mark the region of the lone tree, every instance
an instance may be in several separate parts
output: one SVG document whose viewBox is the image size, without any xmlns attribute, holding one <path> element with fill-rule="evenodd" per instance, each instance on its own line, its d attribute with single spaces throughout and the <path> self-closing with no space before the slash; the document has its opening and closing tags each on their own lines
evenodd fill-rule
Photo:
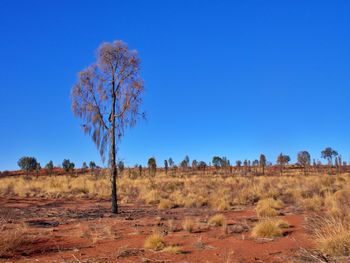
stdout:
<svg viewBox="0 0 350 263">
<path fill-rule="evenodd" d="M 139 116 L 144 117 L 144 113 L 140 112 L 139 108 L 142 102 L 142 96 L 144 88 L 143 82 L 140 76 L 140 61 L 138 57 L 137 51 L 128 49 L 128 45 L 121 41 L 116 41 L 112 43 L 105 43 L 100 46 L 97 53 L 98 61 L 79 73 L 77 82 L 72 91 L 72 107 L 74 114 L 82 120 L 84 133 L 90 134 L 99 151 L 103 161 L 108 153 L 108 161 L 110 169 L 111 183 L 111 191 L 112 213 L 118 213 L 117 194 L 117 146 L 120 142 L 127 127 L 134 127 Z"/>
<path fill-rule="evenodd" d="M 25 157 L 27 156 L 20 158 L 17 164 L 24 172 L 25 170 L 27 177 L 29 174 L 29 173 L 37 169 L 38 167 L 38 163 L 36 159 L 37 158 L 31 157 Z"/>
<path fill-rule="evenodd" d="M 307 173 L 307 169 L 309 165 L 310 167 L 311 161 L 311 157 L 309 153 L 310 152 L 304 151 L 302 151 L 298 153 L 297 158 L 298 163 L 304 168 L 304 175 L 308 174 Z"/>
</svg>

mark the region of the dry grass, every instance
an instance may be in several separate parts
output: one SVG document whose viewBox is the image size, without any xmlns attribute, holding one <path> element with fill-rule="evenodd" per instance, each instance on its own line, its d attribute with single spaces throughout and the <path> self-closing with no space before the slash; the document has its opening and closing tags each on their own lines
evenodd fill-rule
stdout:
<svg viewBox="0 0 350 263">
<path fill-rule="evenodd" d="M 273 237 L 282 235 L 283 229 L 288 227 L 287 223 L 271 219 L 279 215 L 282 208 L 292 206 L 310 211 L 322 212 L 326 213 L 324 224 L 317 228 L 318 232 L 314 235 L 320 250 L 333 255 L 347 255 L 349 233 L 350 195 L 350 175 L 332 176 L 323 175 L 315 176 L 305 176 L 296 173 L 291 176 L 282 176 L 274 177 L 270 176 L 248 177 L 241 176 L 233 177 L 226 177 L 208 173 L 204 174 L 198 173 L 189 177 L 167 176 L 160 174 L 151 180 L 145 177 L 132 179 L 125 176 L 118 178 L 118 193 L 122 203 L 145 204 L 153 205 L 159 209 L 170 209 L 175 207 L 198 208 L 205 207 L 214 211 L 224 211 L 245 205 L 256 205 L 256 213 L 261 220 L 254 228 L 253 235 L 258 237 Z M 67 176 L 40 176 L 29 180 L 22 176 L 0 178 L 0 197 L 24 197 L 65 198 L 81 197 L 102 198 L 110 198 L 110 182 L 107 174 L 99 177 L 88 175 L 75 177 Z M 10 246 L 17 243 L 21 246 L 19 234 L 9 235 L 2 232 L 1 243 L 1 251 L 11 254 L 11 248 L 3 249 L 6 245 Z M 96 228 L 86 230 L 86 235 L 96 242 L 105 236 L 111 236 L 110 231 Z M 165 248 L 165 244 L 161 236 L 151 235 L 146 243 L 153 249 Z M 225 226 L 225 218 L 221 215 L 217 215 L 209 220 L 208 224 L 215 226 Z M 184 220 L 183 229 L 190 232 L 197 228 L 196 222 Z M 14 220 L 10 210 L 6 215 L 0 217 L 0 221 Z M 337 224 L 333 225 L 325 223 L 330 218 L 337 218 Z M 175 231 L 181 229 L 180 222 L 178 227 L 168 226 Z M 342 229 L 338 226 L 341 221 Z"/>
<path fill-rule="evenodd" d="M 166 247 L 161 251 L 172 254 L 181 254 L 182 252 L 182 248 L 178 246 L 168 246 Z"/>
<path fill-rule="evenodd" d="M 113 225 L 103 224 L 101 220 L 99 220 L 98 224 L 93 224 L 85 225 L 81 227 L 81 232 L 80 237 L 90 239 L 92 243 L 92 244 L 96 244 L 99 241 L 107 239 L 114 239 L 118 238 L 118 233 L 114 230 Z"/>
<path fill-rule="evenodd" d="M 320 211 L 322 209 L 324 201 L 322 197 L 320 196 L 314 196 L 310 198 L 307 198 L 303 199 L 302 204 L 302 205 L 306 210 L 311 211 Z"/>
<path fill-rule="evenodd" d="M 282 209 L 284 205 L 282 201 L 273 199 L 274 198 L 266 198 L 268 199 L 263 199 L 258 202 L 256 208 L 257 215 L 260 217 L 274 217 L 278 215 L 280 213 L 275 209 Z"/>
<path fill-rule="evenodd" d="M 143 203 L 158 206 L 160 210 L 176 207 L 196 208 L 207 207 L 217 211 L 229 210 L 238 205 L 252 205 L 258 202 L 257 209 L 262 217 L 275 215 L 284 205 L 281 199 L 287 204 L 297 204 L 309 210 L 317 210 L 323 208 L 323 203 L 336 213 L 347 213 L 345 208 L 349 198 L 350 180 L 349 175 L 342 175 L 341 179 L 323 176 L 319 176 L 271 177 L 265 176 L 248 178 L 244 177 L 223 177 L 202 174 L 189 177 L 175 177 L 160 175 L 152 180 L 144 177 L 133 179 L 126 177 L 118 178 L 118 189 L 122 203 Z M 98 178 L 89 175 L 75 177 L 67 176 L 42 176 L 28 180 L 21 176 L 0 178 L 0 196 L 39 197 L 55 198 L 78 197 L 89 197 L 108 198 L 110 194 L 110 183 L 107 175 L 103 175 Z M 323 201 L 327 195 L 332 196 L 332 202 Z"/>
<path fill-rule="evenodd" d="M 290 227 L 289 223 L 281 219 L 279 219 L 275 221 L 275 224 L 280 228 L 285 229 Z"/>
<path fill-rule="evenodd" d="M 196 224 L 192 219 L 188 218 L 187 218 L 183 221 L 182 225 L 183 229 L 188 232 L 192 233 L 194 230 L 196 226 Z"/>
<path fill-rule="evenodd" d="M 17 225 L 12 228 L 8 229 L 2 229 L 0 236 L 0 258 L 7 257 L 12 257 L 18 254 L 21 254 L 26 252 L 29 253 L 32 245 L 37 239 L 34 235 L 31 235 L 28 231 L 27 227 L 21 225 Z"/>
<path fill-rule="evenodd" d="M 267 219 L 260 222 L 254 227 L 252 231 L 252 235 L 253 237 L 264 238 L 272 238 L 279 237 L 283 236 L 283 229 L 281 229 L 285 227 L 289 224 L 287 223 L 283 223 L 282 225 L 281 221 L 278 221 L 270 219 Z"/>
<path fill-rule="evenodd" d="M 209 217 L 208 224 L 211 226 L 224 226 L 226 223 L 226 218 L 221 214 L 217 214 L 215 215 L 210 218 Z"/>
<path fill-rule="evenodd" d="M 163 238 L 160 234 L 155 233 L 145 239 L 144 248 L 153 250 L 158 251 L 163 250 L 166 246 L 166 244 Z"/>
<path fill-rule="evenodd" d="M 350 226 L 348 218 L 343 219 L 339 217 L 329 216 L 323 215 L 325 216 L 319 216 L 312 218 L 308 219 L 309 228 L 313 235 L 317 244 L 319 250 L 330 255 L 335 256 L 350 256 Z"/>
<path fill-rule="evenodd" d="M 174 207 L 174 205 L 170 200 L 166 199 L 161 199 L 158 205 L 158 209 L 164 210 L 165 209 L 170 209 Z"/>
</svg>

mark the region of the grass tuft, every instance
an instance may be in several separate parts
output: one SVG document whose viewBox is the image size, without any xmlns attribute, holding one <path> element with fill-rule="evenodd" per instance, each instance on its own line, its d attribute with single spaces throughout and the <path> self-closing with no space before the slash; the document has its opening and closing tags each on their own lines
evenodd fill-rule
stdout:
<svg viewBox="0 0 350 263">
<path fill-rule="evenodd" d="M 225 217 L 221 214 L 217 214 L 213 216 L 209 219 L 208 224 L 211 226 L 224 226 L 226 222 L 226 221 Z"/>
<path fill-rule="evenodd" d="M 147 238 L 145 241 L 144 246 L 146 249 L 150 249 L 152 250 L 159 251 L 165 248 L 166 246 L 166 244 L 162 236 L 156 233 L 148 237 Z"/>
<path fill-rule="evenodd" d="M 252 235 L 253 237 L 266 238 L 270 238 L 281 237 L 283 234 L 281 223 L 277 223 L 279 222 L 274 220 L 268 219 L 267 219 L 260 222 L 254 227 L 252 231 Z"/>
</svg>

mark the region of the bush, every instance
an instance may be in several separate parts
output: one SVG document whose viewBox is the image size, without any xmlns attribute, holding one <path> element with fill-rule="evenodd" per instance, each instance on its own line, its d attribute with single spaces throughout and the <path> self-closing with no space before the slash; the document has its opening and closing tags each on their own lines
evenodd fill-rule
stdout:
<svg viewBox="0 0 350 263">
<path fill-rule="evenodd" d="M 255 237 L 264 238 L 268 238 L 281 237 L 283 234 L 283 232 L 280 225 L 281 225 L 281 223 L 277 221 L 269 219 L 268 219 L 258 223 L 253 229 L 252 232 L 252 236 Z"/>
<path fill-rule="evenodd" d="M 75 164 L 68 159 L 64 159 L 62 163 L 62 167 L 66 173 L 67 172 L 68 172 L 73 170 L 75 166 Z"/>
<path fill-rule="evenodd" d="M 149 249 L 157 251 L 161 250 L 165 248 L 166 244 L 163 238 L 163 237 L 156 233 L 150 236 L 145 240 L 144 247 L 147 249 Z"/>
<path fill-rule="evenodd" d="M 308 225 L 314 237 L 317 244 L 318 249 L 324 253 L 334 256 L 350 256 L 350 228 L 349 224 L 346 220 L 339 217 L 327 216 L 321 216 L 314 218 L 308 218 Z"/>
<path fill-rule="evenodd" d="M 226 222 L 226 221 L 225 217 L 221 214 L 218 214 L 213 216 L 209 219 L 208 224 L 211 226 L 223 226 Z"/>
<path fill-rule="evenodd" d="M 304 199 L 302 202 L 302 206 L 307 210 L 312 211 L 318 211 L 322 208 L 323 204 L 323 199 L 319 196 L 315 196 L 313 197 Z"/>
<path fill-rule="evenodd" d="M 169 209 L 174 207 L 174 205 L 170 200 L 166 199 L 161 199 L 158 205 L 158 208 L 161 209 Z"/>
<path fill-rule="evenodd" d="M 182 252 L 181 248 L 178 246 L 168 246 L 164 248 L 163 251 L 164 252 L 174 254 L 181 254 Z"/>
<path fill-rule="evenodd" d="M 263 199 L 258 202 L 256 209 L 257 215 L 260 217 L 274 217 L 278 215 L 278 211 L 275 209 L 279 209 L 283 208 L 283 202 L 279 200 L 276 200 L 272 198 L 267 198 L 269 199 Z"/>
<path fill-rule="evenodd" d="M 11 257 L 22 252 L 29 247 L 31 243 L 35 242 L 34 238 L 28 234 L 26 227 L 22 226 L 16 226 L 16 228 L 10 229 L 5 230 L 1 232 L 0 239 L 0 258 L 3 257 Z"/>
<path fill-rule="evenodd" d="M 195 223 L 192 219 L 188 218 L 187 218 L 183 221 L 182 226 L 185 231 L 192 233 L 190 232 L 194 232 L 193 231 L 195 227 Z"/>
<path fill-rule="evenodd" d="M 278 211 L 275 209 L 268 206 L 259 206 L 261 207 L 257 207 L 256 210 L 258 217 L 273 217 L 278 216 Z"/>
<path fill-rule="evenodd" d="M 33 171 L 38 167 L 38 163 L 36 159 L 37 158 L 31 157 L 25 157 L 27 156 L 20 158 L 20 160 L 18 162 L 18 166 L 24 171 L 28 174 L 29 172 Z"/>
</svg>

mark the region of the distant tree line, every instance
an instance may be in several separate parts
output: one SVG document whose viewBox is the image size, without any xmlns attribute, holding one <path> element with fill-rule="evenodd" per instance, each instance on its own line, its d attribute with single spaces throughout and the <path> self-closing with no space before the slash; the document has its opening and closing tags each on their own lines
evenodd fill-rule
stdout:
<svg viewBox="0 0 350 263">
<path fill-rule="evenodd" d="M 275 165 L 268 161 L 264 154 L 260 154 L 259 159 L 252 160 L 236 160 L 233 166 L 227 157 L 214 156 L 211 161 L 208 163 L 194 159 L 191 161 L 187 154 L 177 166 L 172 158 L 166 159 L 163 167 L 158 168 L 156 158 L 152 157 L 148 159 L 146 170 L 141 165 L 137 164 L 132 168 L 126 168 L 123 160 L 117 161 L 117 168 L 120 175 L 123 175 L 125 170 L 127 169 L 128 176 L 133 178 L 145 175 L 146 171 L 148 176 L 152 177 L 156 176 L 157 170 L 164 170 L 165 175 L 175 176 L 180 174 L 180 176 L 198 172 L 204 173 L 212 168 L 211 173 L 224 175 L 237 174 L 246 176 L 249 175 L 266 175 L 266 170 L 269 166 L 278 170 L 280 175 L 284 175 L 287 166 L 300 167 L 303 171 L 304 175 L 308 175 L 312 168 L 318 173 L 322 167 L 327 167 L 329 175 L 333 172 L 340 173 L 343 166 L 347 166 L 347 162 L 343 161 L 341 155 L 335 150 L 330 147 L 328 147 L 321 151 L 321 158 L 326 160 L 327 164 L 323 166 L 319 160 L 311 159 L 310 153 L 304 150 L 297 153 L 296 159 L 296 163 L 292 165 L 290 163 L 291 159 L 289 155 L 281 153 L 277 156 Z M 35 157 L 24 156 L 18 160 L 18 165 L 24 172 L 26 176 L 33 175 L 39 175 L 41 168 L 40 164 Z M 61 167 L 65 173 L 73 174 L 77 172 L 75 164 L 68 159 L 64 159 L 61 165 L 55 166 L 51 160 L 45 165 L 46 173 L 51 176 L 54 172 L 55 168 Z M 88 163 L 84 162 L 79 170 L 82 173 L 96 174 L 100 169 L 93 160 Z"/>
</svg>

